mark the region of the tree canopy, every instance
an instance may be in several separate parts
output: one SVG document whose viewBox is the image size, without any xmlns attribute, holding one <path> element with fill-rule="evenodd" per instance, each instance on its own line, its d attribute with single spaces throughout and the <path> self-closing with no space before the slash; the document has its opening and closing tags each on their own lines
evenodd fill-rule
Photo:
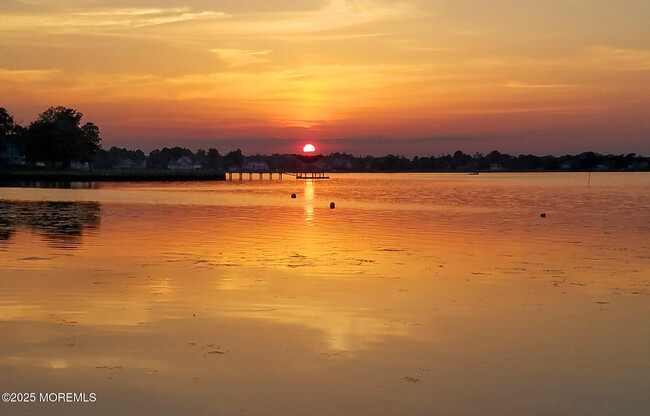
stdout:
<svg viewBox="0 0 650 416">
<path fill-rule="evenodd" d="M 25 129 L 21 126 L 15 123 L 14 119 L 5 108 L 0 108 L 0 155 L 2 155 L 3 164 L 7 162 L 11 157 L 6 157 L 17 151 L 22 154 L 24 145 L 22 139 L 23 138 Z"/>
<path fill-rule="evenodd" d="M 15 125 L 13 117 L 9 114 L 5 108 L 0 107 L 0 140 L 13 132 Z"/>
<path fill-rule="evenodd" d="M 62 163 L 66 168 L 72 160 L 77 160 L 83 162 L 90 162 L 97 151 L 101 148 L 100 144 L 101 140 L 99 128 L 91 121 L 81 125 L 83 114 L 73 109 L 59 106 L 50 108 L 41 114 L 37 120 L 31 123 L 27 131 L 25 142 L 25 155 L 28 160 L 55 163 Z"/>
</svg>

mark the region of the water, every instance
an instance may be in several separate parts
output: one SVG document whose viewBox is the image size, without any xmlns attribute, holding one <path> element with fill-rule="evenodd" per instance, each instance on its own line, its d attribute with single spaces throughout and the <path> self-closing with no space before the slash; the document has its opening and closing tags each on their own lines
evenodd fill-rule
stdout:
<svg viewBox="0 0 650 416">
<path fill-rule="evenodd" d="M 1 403 L 0 414 L 123 415 L 425 415 L 642 415 L 649 414 L 650 324 L 650 174 L 605 173 L 573 174 L 342 174 L 325 181 L 239 181 L 215 183 L 103 184 L 87 189 L 0 188 L 0 392 L 95 392 L 98 401 L 84 404 Z"/>
</svg>

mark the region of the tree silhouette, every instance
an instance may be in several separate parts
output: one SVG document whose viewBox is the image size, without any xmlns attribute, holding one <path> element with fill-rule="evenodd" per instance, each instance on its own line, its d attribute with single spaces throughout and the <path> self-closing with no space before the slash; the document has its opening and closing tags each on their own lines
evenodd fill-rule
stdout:
<svg viewBox="0 0 650 416">
<path fill-rule="evenodd" d="M 95 154 L 100 148 L 101 139 L 99 129 L 95 124 L 90 122 L 80 125 L 83 114 L 73 109 L 62 107 L 51 107 L 41 114 L 37 120 L 31 123 L 27 131 L 25 143 L 25 155 L 28 160 L 33 162 L 37 161 L 55 163 L 60 163 L 67 168 L 72 160 L 76 160 L 84 162 L 90 162 Z"/>
<path fill-rule="evenodd" d="M 5 108 L 0 108 L 0 152 L 8 141 L 9 136 L 14 133 L 15 126 L 13 117 L 9 114 Z"/>
<path fill-rule="evenodd" d="M 12 159 L 8 155 L 16 152 L 17 151 L 22 153 L 23 149 L 23 144 L 22 139 L 24 135 L 24 128 L 14 122 L 14 118 L 8 113 L 6 109 L 0 107 L 0 154 L 4 154 L 3 158 Z M 5 159 L 0 163 L 5 163 Z"/>
<path fill-rule="evenodd" d="M 178 147 L 168 148 L 166 147 L 161 150 L 157 149 L 149 153 L 148 162 L 148 166 L 152 168 L 159 169 L 166 169 L 169 163 L 183 157 L 187 157 L 194 161 L 194 153 L 190 149 Z"/>
<path fill-rule="evenodd" d="M 241 149 L 237 149 L 237 150 L 229 152 L 224 158 L 224 163 L 226 168 L 231 167 L 241 167 L 243 163 L 243 157 Z"/>
<path fill-rule="evenodd" d="M 0 107 L 0 139 L 7 135 L 11 134 L 15 126 L 13 117 L 9 114 L 5 108 Z"/>
</svg>

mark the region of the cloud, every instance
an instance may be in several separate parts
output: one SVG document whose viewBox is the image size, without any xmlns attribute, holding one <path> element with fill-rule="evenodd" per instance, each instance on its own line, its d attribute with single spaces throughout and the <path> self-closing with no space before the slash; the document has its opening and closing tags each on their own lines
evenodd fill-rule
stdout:
<svg viewBox="0 0 650 416">
<path fill-rule="evenodd" d="M 415 9 L 405 3 L 341 0 L 331 0 L 327 5 L 316 10 L 269 13 L 230 15 L 225 19 L 216 21 L 206 21 L 201 24 L 193 25 L 192 37 L 236 37 L 240 39 L 289 39 L 293 41 L 298 40 L 306 35 L 323 34 L 327 33 L 335 38 L 354 36 L 362 36 L 364 33 L 332 33 L 335 31 L 383 21 L 405 19 L 416 15 Z M 375 31 L 368 36 L 377 36 L 382 34 Z M 177 29 L 184 35 L 188 35 L 181 27 Z"/>
<path fill-rule="evenodd" d="M 0 14 L 0 26 L 5 31 L 23 32 L 32 33 L 36 32 L 57 33 L 78 33 L 89 34 L 112 29 L 139 28 L 173 23 L 213 19 L 227 17 L 225 13 L 213 11 L 192 12 L 187 8 L 118 8 L 116 9 L 91 9 L 79 10 L 73 13 L 59 12 L 54 12 L 46 14 L 26 14 L 14 13 Z"/>
<path fill-rule="evenodd" d="M 636 49 L 624 48 L 602 47 L 592 47 L 587 50 L 588 55 L 593 64 L 604 67 L 609 70 L 622 71 L 646 71 L 650 70 L 650 49 Z"/>
<path fill-rule="evenodd" d="M 270 16 L 264 19 L 253 23 L 251 31 L 272 34 L 284 34 L 309 33 L 330 30 L 384 20 L 402 18 L 412 14 L 413 10 L 402 3 L 381 3 L 366 1 L 332 0 L 328 5 L 320 10 L 282 15 L 275 19 Z M 237 24 L 230 27 L 226 26 L 226 30 L 246 30 L 241 25 Z"/>
<path fill-rule="evenodd" d="M 579 85 L 569 84 L 536 84 L 523 82 L 513 81 L 506 84 L 508 88 L 536 89 L 559 89 L 572 88 L 579 87 Z"/>
<path fill-rule="evenodd" d="M 190 12 L 190 8 L 171 8 L 167 9 L 159 8 L 122 8 L 118 9 L 104 9 L 72 13 L 75 15 L 92 17 L 99 16 L 139 16 L 152 15 L 179 14 L 185 14 Z"/>
<path fill-rule="evenodd" d="M 262 63 L 266 63 L 271 61 L 268 55 L 273 52 L 270 50 L 254 51 L 250 51 L 239 49 L 221 48 L 223 49 L 211 49 L 210 51 L 218 55 L 220 59 L 228 63 L 230 67 L 236 67 L 246 65 Z"/>
<path fill-rule="evenodd" d="M 19 70 L 13 69 L 0 68 L 0 80 L 7 82 L 18 82 L 41 81 L 53 77 L 61 72 L 57 69 L 48 69 L 44 70 L 28 69 L 23 69 Z"/>
</svg>

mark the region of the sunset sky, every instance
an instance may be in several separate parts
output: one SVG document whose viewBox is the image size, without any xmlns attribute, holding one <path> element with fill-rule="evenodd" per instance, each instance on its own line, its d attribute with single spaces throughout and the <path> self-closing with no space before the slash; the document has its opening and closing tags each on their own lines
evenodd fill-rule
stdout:
<svg viewBox="0 0 650 416">
<path fill-rule="evenodd" d="M 300 0 L 0 0 L 0 105 L 26 125 L 49 106 L 60 105 L 76 108 L 101 128 L 104 147 L 115 145 L 146 150 L 163 146 L 216 147 L 223 153 L 238 147 L 246 153 L 298 152 L 306 142 L 314 142 L 320 152 L 343 151 L 361 154 L 435 155 L 460 149 L 469 153 L 499 150 L 514 153 L 560 154 L 587 151 L 650 154 L 650 2 L 646 0 Z"/>
</svg>

